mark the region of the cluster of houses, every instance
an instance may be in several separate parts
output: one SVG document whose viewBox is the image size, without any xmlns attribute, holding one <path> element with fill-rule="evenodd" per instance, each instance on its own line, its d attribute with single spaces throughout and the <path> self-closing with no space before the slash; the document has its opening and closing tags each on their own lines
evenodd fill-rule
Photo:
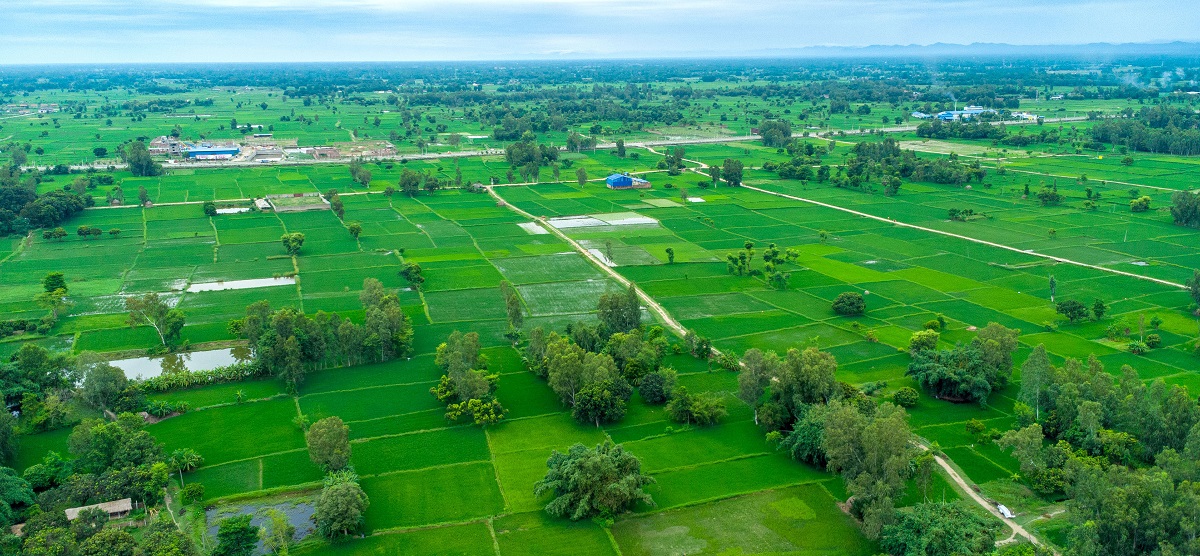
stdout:
<svg viewBox="0 0 1200 556">
<path fill-rule="evenodd" d="M 60 105 L 56 103 L 41 104 L 33 103 L 20 103 L 18 104 L 7 104 L 3 106 L 3 112 L 10 113 L 14 113 L 19 115 L 40 114 L 45 114 L 56 113 L 60 111 Z"/>
</svg>

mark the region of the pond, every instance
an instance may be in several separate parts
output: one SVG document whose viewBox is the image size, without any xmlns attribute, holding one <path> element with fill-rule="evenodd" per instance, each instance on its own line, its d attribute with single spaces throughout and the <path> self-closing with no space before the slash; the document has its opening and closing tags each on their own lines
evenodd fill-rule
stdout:
<svg viewBox="0 0 1200 556">
<path fill-rule="evenodd" d="M 274 278 L 268 278 L 224 281 L 201 283 L 193 283 L 188 287 L 187 292 L 193 293 L 197 292 L 231 290 L 235 290 L 287 285 L 295 285 L 296 281 L 296 277 L 276 277 Z"/>
<path fill-rule="evenodd" d="M 110 364 L 123 370 L 128 379 L 142 379 L 151 378 L 166 373 L 189 371 L 203 371 L 251 360 L 249 347 L 239 346 L 231 348 L 168 354 L 161 356 L 131 358 L 111 361 Z"/>
</svg>

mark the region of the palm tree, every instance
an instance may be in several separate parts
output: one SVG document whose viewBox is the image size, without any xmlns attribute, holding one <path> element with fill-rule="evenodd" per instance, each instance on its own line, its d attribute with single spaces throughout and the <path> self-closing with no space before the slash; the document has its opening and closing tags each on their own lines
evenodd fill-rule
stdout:
<svg viewBox="0 0 1200 556">
<path fill-rule="evenodd" d="M 169 462 L 173 468 L 177 469 L 180 475 L 181 488 L 183 485 L 183 471 L 191 471 L 203 465 L 204 459 L 201 455 L 191 448 L 180 448 L 173 451 L 169 458 Z"/>
</svg>

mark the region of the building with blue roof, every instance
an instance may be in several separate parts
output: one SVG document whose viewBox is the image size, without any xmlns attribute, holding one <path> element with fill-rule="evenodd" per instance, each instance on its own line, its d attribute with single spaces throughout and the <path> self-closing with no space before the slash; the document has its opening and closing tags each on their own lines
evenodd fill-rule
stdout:
<svg viewBox="0 0 1200 556">
<path fill-rule="evenodd" d="M 651 187 L 650 181 L 622 174 L 612 174 L 606 178 L 607 187 L 611 189 L 643 189 Z"/>
<path fill-rule="evenodd" d="M 186 158 L 199 159 L 225 159 L 235 157 L 241 153 L 241 148 L 237 146 L 216 146 L 205 145 L 201 146 L 193 146 L 186 149 L 185 154 Z"/>
</svg>

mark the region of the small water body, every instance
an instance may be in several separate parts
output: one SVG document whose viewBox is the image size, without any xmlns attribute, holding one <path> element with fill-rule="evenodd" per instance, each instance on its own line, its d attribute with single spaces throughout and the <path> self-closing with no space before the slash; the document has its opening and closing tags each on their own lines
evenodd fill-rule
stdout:
<svg viewBox="0 0 1200 556">
<path fill-rule="evenodd" d="M 210 291 L 235 290 L 287 285 L 295 285 L 296 281 L 296 277 L 279 277 L 275 278 L 268 278 L 254 279 L 199 283 L 193 283 L 188 287 L 187 292 L 192 293 Z"/>
<path fill-rule="evenodd" d="M 143 379 L 155 377 L 164 374 L 192 371 L 204 371 L 237 363 L 249 361 L 251 357 L 250 348 L 243 346 L 233 348 L 177 353 L 160 356 L 132 358 L 110 361 L 111 365 L 122 369 L 128 379 Z"/>
</svg>

